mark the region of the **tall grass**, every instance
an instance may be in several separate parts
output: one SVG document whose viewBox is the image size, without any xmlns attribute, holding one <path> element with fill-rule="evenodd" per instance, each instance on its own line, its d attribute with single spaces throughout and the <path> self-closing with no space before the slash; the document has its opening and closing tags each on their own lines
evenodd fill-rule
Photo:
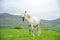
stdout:
<svg viewBox="0 0 60 40">
<path fill-rule="evenodd" d="M 32 37 L 33 36 L 29 35 L 29 31 L 26 29 L 0 29 L 0 40 L 60 40 L 59 36 L 60 38 L 60 33 L 59 35 L 60 31 L 56 31 L 48 30 L 42 30 L 41 35 L 40 36 L 36 36 Z"/>
</svg>

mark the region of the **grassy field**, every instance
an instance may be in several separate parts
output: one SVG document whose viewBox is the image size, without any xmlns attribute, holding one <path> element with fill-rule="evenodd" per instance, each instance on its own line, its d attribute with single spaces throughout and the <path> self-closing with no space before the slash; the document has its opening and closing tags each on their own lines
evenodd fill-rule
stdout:
<svg viewBox="0 0 60 40">
<path fill-rule="evenodd" d="M 42 30 L 41 35 L 40 36 L 36 36 L 34 37 L 30 36 L 28 30 L 24 29 L 0 29 L 0 40 L 60 40 L 60 33 L 59 35 L 60 31 L 56 31 L 48 30 Z"/>
</svg>

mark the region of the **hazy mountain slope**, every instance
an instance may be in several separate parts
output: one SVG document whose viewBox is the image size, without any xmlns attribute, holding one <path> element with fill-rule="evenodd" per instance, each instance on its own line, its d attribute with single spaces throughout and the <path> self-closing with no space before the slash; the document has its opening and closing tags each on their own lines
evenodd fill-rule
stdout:
<svg viewBox="0 0 60 40">
<path fill-rule="evenodd" d="M 60 30 L 60 17 L 59 19 L 53 20 L 42 20 L 42 29 L 49 29 L 56 30 Z"/>
<path fill-rule="evenodd" d="M 7 26 L 5 27 L 9 26 L 7 27 L 11 26 L 9 27 L 16 26 L 17 26 L 21 24 L 21 16 L 13 15 L 6 13 L 2 13 L 4 14 L 0 14 L 0 27 L 4 27 Z"/>
<path fill-rule="evenodd" d="M 6 13 L 2 13 L 4 14 L 0 14 L 0 28 L 12 28 L 16 26 L 24 25 L 25 28 L 26 26 L 26 24 L 22 22 L 21 16 L 17 15 L 13 15 Z M 42 20 L 42 27 L 41 25 L 42 29 L 49 29 L 56 30 L 60 30 L 60 17 L 59 19 L 53 20 Z"/>
</svg>

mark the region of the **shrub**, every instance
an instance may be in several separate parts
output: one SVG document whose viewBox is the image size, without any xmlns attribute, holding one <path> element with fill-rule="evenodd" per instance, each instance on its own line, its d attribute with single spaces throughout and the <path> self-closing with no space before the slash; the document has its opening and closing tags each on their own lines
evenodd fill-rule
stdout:
<svg viewBox="0 0 60 40">
<path fill-rule="evenodd" d="M 15 29 L 22 29 L 24 28 L 20 26 L 16 26 L 16 27 L 13 28 Z"/>
</svg>

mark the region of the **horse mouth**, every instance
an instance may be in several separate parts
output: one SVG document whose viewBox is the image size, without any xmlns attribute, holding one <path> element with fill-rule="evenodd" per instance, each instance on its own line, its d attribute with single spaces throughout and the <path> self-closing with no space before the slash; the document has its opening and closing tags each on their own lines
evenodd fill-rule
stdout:
<svg viewBox="0 0 60 40">
<path fill-rule="evenodd" d="M 22 17 L 22 21 L 24 21 L 24 17 Z"/>
</svg>

